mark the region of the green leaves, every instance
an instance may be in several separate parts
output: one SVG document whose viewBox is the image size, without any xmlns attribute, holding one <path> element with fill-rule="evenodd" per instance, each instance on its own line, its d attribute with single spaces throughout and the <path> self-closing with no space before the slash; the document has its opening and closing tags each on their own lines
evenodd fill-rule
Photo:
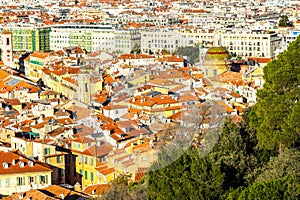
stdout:
<svg viewBox="0 0 300 200">
<path fill-rule="evenodd" d="M 268 163 L 260 169 L 261 173 L 257 178 L 256 181 L 258 182 L 269 181 L 274 179 L 283 178 L 283 177 L 288 175 L 296 178 L 300 181 L 300 151 L 296 149 L 284 149 L 278 156 L 274 157 L 272 157 Z"/>
<path fill-rule="evenodd" d="M 259 100 L 252 111 L 250 119 L 252 127 L 257 130 L 259 143 L 261 147 L 271 150 L 279 150 L 279 147 L 294 147 L 299 141 L 299 132 L 293 130 L 293 128 L 299 127 L 299 121 L 294 117 L 298 117 L 294 108 L 299 99 L 300 89 L 300 38 L 290 44 L 288 50 L 279 55 L 277 59 L 268 64 L 264 69 L 264 77 L 265 81 L 264 88 L 257 93 Z"/>
<path fill-rule="evenodd" d="M 148 195 L 149 199 L 218 199 L 222 192 L 223 183 L 223 179 L 224 175 L 221 173 L 219 165 L 213 163 L 211 159 L 207 156 L 200 159 L 198 151 L 190 149 L 184 154 L 176 161 L 167 167 L 157 171 L 153 171 L 148 174 L 149 182 L 148 188 L 149 192 Z"/>
<path fill-rule="evenodd" d="M 265 200 L 272 199 L 276 200 L 279 199 L 299 199 L 300 197 L 300 186 L 299 182 L 295 178 L 288 176 L 282 178 L 269 181 L 266 182 L 256 183 L 251 186 L 247 188 L 241 187 L 235 191 L 230 194 L 229 195 L 227 199 L 228 200 L 234 200 L 255 199 L 260 199 L 262 200 L 267 199 Z"/>
<path fill-rule="evenodd" d="M 190 59 L 190 61 L 193 65 L 195 62 L 195 61 L 199 56 L 199 45 L 196 45 L 192 47 L 191 46 L 187 47 L 178 47 L 175 53 L 177 55 L 188 56 Z"/>
</svg>

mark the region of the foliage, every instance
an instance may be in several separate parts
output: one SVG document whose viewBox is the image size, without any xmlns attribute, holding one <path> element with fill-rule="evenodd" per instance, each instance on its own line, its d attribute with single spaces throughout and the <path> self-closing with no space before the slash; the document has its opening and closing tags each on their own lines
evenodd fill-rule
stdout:
<svg viewBox="0 0 300 200">
<path fill-rule="evenodd" d="M 191 47 L 193 46 L 183 47 L 178 47 L 176 51 L 175 50 L 175 54 L 184 56 L 188 56 L 190 60 L 190 63 L 193 64 L 195 63 L 196 59 L 198 59 L 199 55 L 199 45 L 194 45 L 196 46 Z"/>
<path fill-rule="evenodd" d="M 237 188 L 242 185 L 246 186 L 248 182 L 253 181 L 253 179 L 248 178 L 248 174 L 258 165 L 255 153 L 256 140 L 244 130 L 246 129 L 246 125 L 237 126 L 229 119 L 227 119 L 222 128 L 218 142 L 214 147 L 210 153 L 203 154 L 202 150 L 190 150 L 177 160 L 170 165 L 157 171 L 154 171 L 148 174 L 149 180 L 148 186 L 150 199 L 169 199 L 173 197 L 176 199 L 197 199 L 197 197 L 201 199 L 224 199 L 227 193 Z M 155 169 L 160 169 L 157 166 L 159 163 L 154 164 Z M 159 159 L 163 159 L 162 155 Z"/>
<path fill-rule="evenodd" d="M 250 142 L 250 137 L 244 131 L 242 136 L 240 127 L 236 125 L 228 118 L 225 122 L 222 128 L 219 143 L 215 147 L 209 156 L 213 157 L 216 163 L 220 164 L 222 172 L 226 174 L 225 179 L 225 189 L 236 188 L 243 185 L 247 182 L 245 178 L 250 171 L 249 170 L 253 169 L 257 165 L 257 161 L 255 156 L 251 154 L 251 144 L 247 144 Z M 249 148 L 249 152 L 247 152 L 247 148 Z"/>
<path fill-rule="evenodd" d="M 299 199 L 300 197 L 300 186 L 299 182 L 296 178 L 288 176 L 282 178 L 273 180 L 266 182 L 256 183 L 249 187 L 248 188 L 242 187 L 239 188 L 233 192 L 229 194 L 227 200 L 234 200 L 255 199 Z"/>
<path fill-rule="evenodd" d="M 300 180 L 300 151 L 296 149 L 284 149 L 278 156 L 274 157 L 272 157 L 268 163 L 261 169 L 262 172 L 258 177 L 256 181 L 258 182 L 269 181 L 275 179 L 281 178 L 288 175 L 295 177 L 299 180 Z"/>
<path fill-rule="evenodd" d="M 102 200 L 139 200 L 146 199 L 147 197 L 147 183 L 143 181 L 139 183 L 135 183 L 131 181 L 131 175 L 129 174 L 121 174 L 115 179 L 111 181 L 111 185 L 107 191 L 99 198 Z"/>
<path fill-rule="evenodd" d="M 139 54 L 141 53 L 141 49 L 134 49 L 129 52 L 132 54 L 136 53 Z"/>
<path fill-rule="evenodd" d="M 292 27 L 293 25 L 294 24 L 290 21 L 289 20 L 287 15 L 282 15 L 281 17 L 280 15 L 279 26 L 284 27 Z"/>
<path fill-rule="evenodd" d="M 102 200 L 110 200 L 121 199 L 125 200 L 130 199 L 130 196 L 128 192 L 130 179 L 131 176 L 127 174 L 121 174 L 115 179 L 111 181 L 111 185 L 109 188 L 101 197 Z"/>
<path fill-rule="evenodd" d="M 167 167 L 161 169 L 156 171 L 151 171 L 148 175 L 148 198 L 151 199 L 218 199 L 222 192 L 223 183 L 223 179 L 224 175 L 220 171 L 220 165 L 214 164 L 209 156 L 207 156 L 201 159 L 199 157 L 199 152 L 196 150 L 189 150 L 180 157 L 180 158 Z M 157 165 L 158 163 L 154 164 Z"/>
<path fill-rule="evenodd" d="M 297 38 L 297 40 L 289 44 L 288 50 L 280 54 L 277 59 L 268 64 L 264 69 L 264 77 L 265 81 L 264 88 L 258 91 L 259 100 L 251 114 L 250 121 L 252 127 L 256 127 L 259 145 L 266 149 L 277 151 L 281 148 L 288 147 L 295 147 L 299 141 L 300 131 L 300 123 L 294 118 L 299 116 L 299 99 L 300 89 L 299 85 L 300 79 L 300 54 L 300 38 Z"/>
</svg>

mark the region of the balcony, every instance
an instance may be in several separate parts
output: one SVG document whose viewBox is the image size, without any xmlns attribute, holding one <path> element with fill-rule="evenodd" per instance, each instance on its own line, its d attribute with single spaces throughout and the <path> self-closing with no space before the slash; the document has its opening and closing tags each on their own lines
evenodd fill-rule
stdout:
<svg viewBox="0 0 300 200">
<path fill-rule="evenodd" d="M 43 66 L 43 62 L 41 62 L 33 60 L 29 60 L 29 63 L 37 65 Z"/>
</svg>

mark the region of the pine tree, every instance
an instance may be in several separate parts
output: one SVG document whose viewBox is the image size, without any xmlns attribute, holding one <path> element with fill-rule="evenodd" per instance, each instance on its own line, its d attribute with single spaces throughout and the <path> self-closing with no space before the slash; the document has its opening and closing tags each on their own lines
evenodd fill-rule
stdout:
<svg viewBox="0 0 300 200">
<path fill-rule="evenodd" d="M 258 95 L 259 99 L 252 112 L 250 119 L 252 127 L 257 127 L 258 141 L 261 147 L 271 150 L 278 150 L 287 147 L 291 147 L 298 143 L 300 134 L 299 129 L 299 121 L 294 118 L 298 116 L 296 112 L 297 112 L 299 106 L 297 102 L 299 101 L 300 87 L 300 38 L 296 38 L 298 39 L 289 45 L 288 50 L 280 54 L 277 59 L 268 64 L 264 69 L 264 77 L 265 81 L 264 88 L 258 91 Z"/>
</svg>

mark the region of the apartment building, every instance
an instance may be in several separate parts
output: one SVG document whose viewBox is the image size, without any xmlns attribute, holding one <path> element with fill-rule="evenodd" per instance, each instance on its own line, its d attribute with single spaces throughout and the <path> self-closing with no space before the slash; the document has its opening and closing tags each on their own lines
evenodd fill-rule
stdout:
<svg viewBox="0 0 300 200">
<path fill-rule="evenodd" d="M 116 30 L 115 33 L 115 45 L 114 50 L 116 53 L 127 54 L 128 54 L 133 50 L 139 49 L 141 44 L 140 43 L 141 35 L 139 30 L 137 29 L 130 29 L 128 30 Z"/>
<path fill-rule="evenodd" d="M 182 36 L 177 30 L 173 29 L 166 28 L 164 29 L 153 29 L 145 30 L 141 32 L 141 51 L 144 53 L 157 52 L 161 52 L 162 50 L 166 50 L 170 52 L 175 52 L 178 47 L 183 46 L 193 46 L 194 42 L 194 39 L 187 43 L 184 43 L 182 39 L 183 38 Z"/>
<path fill-rule="evenodd" d="M 12 33 L 12 37 L 13 51 L 16 52 L 28 52 L 41 51 L 45 52 L 50 51 L 49 37 L 50 33 L 50 27 L 38 27 L 27 25 L 29 26 L 23 26 L 20 25 L 16 26 L 4 26 L 0 27 L 0 32 L 3 32 L 4 30 L 8 30 Z"/>
<path fill-rule="evenodd" d="M 142 52 L 148 53 L 151 49 L 152 52 L 160 52 L 164 49 L 170 52 L 175 52 L 178 47 L 192 46 L 196 44 L 202 44 L 206 46 L 212 45 L 214 41 L 214 35 L 219 34 L 221 38 L 221 45 L 227 48 L 228 51 L 232 54 L 243 57 L 245 56 L 266 57 L 272 58 L 271 57 L 275 56 L 275 51 L 279 47 L 281 43 L 281 39 L 277 33 L 273 32 L 258 30 L 228 30 L 224 29 L 217 31 L 210 29 L 207 30 L 197 29 L 184 28 L 179 30 L 175 29 L 162 29 L 148 30 L 142 31 L 141 36 L 141 46 Z"/>
<path fill-rule="evenodd" d="M 221 42 L 222 46 L 226 47 L 228 51 L 242 57 L 246 56 L 265 57 L 270 58 L 275 56 L 275 51 L 279 48 L 281 43 L 281 39 L 277 33 L 273 32 L 258 30 L 245 31 L 237 30 L 227 31 L 220 32 L 221 38 Z"/>
<path fill-rule="evenodd" d="M 288 33 L 283 36 L 282 41 L 283 39 L 282 44 L 282 49 L 285 50 L 286 50 L 288 46 L 291 42 L 295 41 L 300 34 L 300 30 L 292 30 L 294 31 L 289 31 Z"/>
<path fill-rule="evenodd" d="M 51 27 L 50 40 L 50 50 L 57 50 L 61 49 L 65 47 L 73 47 L 80 46 L 84 49 L 89 52 L 94 51 L 104 50 L 110 52 L 114 51 L 115 43 L 115 30 L 112 26 L 108 25 L 75 25 L 70 24 L 66 25 L 55 25 Z"/>
</svg>

